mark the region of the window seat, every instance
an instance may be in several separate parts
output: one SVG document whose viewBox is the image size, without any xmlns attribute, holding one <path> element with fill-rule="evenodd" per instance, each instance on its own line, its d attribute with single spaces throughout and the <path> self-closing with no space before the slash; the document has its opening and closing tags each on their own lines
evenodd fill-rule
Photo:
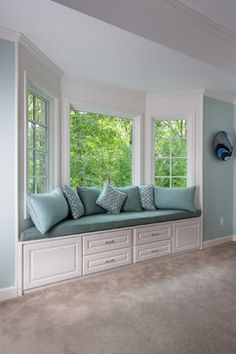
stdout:
<svg viewBox="0 0 236 354">
<path fill-rule="evenodd" d="M 157 210 L 153 211 L 131 212 L 122 212 L 122 213 L 113 215 L 109 214 L 100 214 L 88 216 L 85 216 L 77 220 L 67 219 L 59 223 L 52 228 L 50 230 L 47 234 L 43 235 L 34 227 L 28 228 L 21 232 L 20 237 L 20 241 L 26 241 L 57 237 L 77 234 L 81 234 L 90 232 L 129 227 L 140 225 L 143 225 L 161 222 L 171 221 L 198 217 L 202 214 L 200 210 L 193 212 L 181 210 Z"/>
</svg>

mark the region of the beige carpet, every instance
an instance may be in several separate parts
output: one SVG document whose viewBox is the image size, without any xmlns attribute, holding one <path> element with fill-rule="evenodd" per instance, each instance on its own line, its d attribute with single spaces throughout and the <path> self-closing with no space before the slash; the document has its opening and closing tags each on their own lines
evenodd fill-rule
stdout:
<svg viewBox="0 0 236 354">
<path fill-rule="evenodd" d="M 74 353 L 83 354 L 221 354 L 236 354 L 236 243 L 231 243 L 196 252 L 169 258 L 163 258 L 151 263 L 140 264 L 112 273 L 43 290 L 0 304 L 0 354 L 70 354 Z"/>
</svg>

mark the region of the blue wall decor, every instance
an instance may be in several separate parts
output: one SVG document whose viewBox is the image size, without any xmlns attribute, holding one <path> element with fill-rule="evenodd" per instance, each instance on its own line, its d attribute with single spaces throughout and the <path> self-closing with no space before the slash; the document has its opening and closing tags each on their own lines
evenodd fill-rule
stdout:
<svg viewBox="0 0 236 354">
<path fill-rule="evenodd" d="M 214 145 L 215 153 L 217 158 L 223 161 L 226 161 L 230 159 L 233 151 L 233 147 L 230 136 L 229 136 L 227 132 L 223 131 L 219 131 L 215 136 L 214 141 Z"/>
</svg>

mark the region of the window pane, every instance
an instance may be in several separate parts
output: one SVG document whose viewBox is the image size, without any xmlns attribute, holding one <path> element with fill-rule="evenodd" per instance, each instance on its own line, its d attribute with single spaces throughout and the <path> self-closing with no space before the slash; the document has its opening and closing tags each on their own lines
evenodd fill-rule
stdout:
<svg viewBox="0 0 236 354">
<path fill-rule="evenodd" d="M 33 178 L 28 178 L 28 193 L 34 193 L 35 192 L 34 187 L 34 183 L 35 179 Z"/>
<path fill-rule="evenodd" d="M 37 150 L 46 151 L 47 149 L 47 129 L 36 124 L 36 128 L 35 147 Z"/>
<path fill-rule="evenodd" d="M 123 119 L 116 117 L 87 112 L 71 111 L 70 120 L 70 156 L 71 178 L 71 186 L 81 185 L 102 187 L 105 181 L 117 186 L 132 185 L 132 121 L 128 119 Z"/>
<path fill-rule="evenodd" d="M 159 178 L 155 178 L 155 185 L 159 186 L 160 187 L 170 187 L 170 178 L 161 178 L 157 177 Z"/>
<path fill-rule="evenodd" d="M 47 155 L 37 151 L 35 151 L 36 165 L 36 176 L 38 177 L 42 176 L 46 176 L 47 174 Z"/>
<path fill-rule="evenodd" d="M 159 157 L 170 157 L 170 140 L 156 140 L 155 146 L 156 156 Z"/>
<path fill-rule="evenodd" d="M 36 122 L 37 122 L 45 126 L 47 125 L 46 118 L 46 102 L 41 99 L 37 97 L 36 96 L 35 107 L 36 110 L 35 115 L 36 115 L 35 118 Z"/>
<path fill-rule="evenodd" d="M 172 140 L 172 156 L 175 157 L 187 157 L 187 140 L 185 139 L 178 139 L 176 140 Z"/>
<path fill-rule="evenodd" d="M 173 159 L 172 162 L 172 176 L 186 176 L 187 174 L 187 159 L 183 158 L 184 159 L 179 158 L 181 159 Z"/>
<path fill-rule="evenodd" d="M 34 163 L 33 150 L 28 150 L 28 175 L 29 177 L 33 177 L 35 174 L 34 167 Z"/>
<path fill-rule="evenodd" d="M 187 185 L 187 178 L 173 178 L 172 181 L 172 187 L 186 187 Z"/>
<path fill-rule="evenodd" d="M 33 95 L 29 93 L 28 93 L 27 97 L 28 105 L 28 119 L 33 120 L 34 120 L 33 113 Z"/>
<path fill-rule="evenodd" d="M 34 123 L 28 122 L 28 147 L 29 149 L 33 149 L 34 147 L 34 126 L 36 125 L 32 124 Z"/>
<path fill-rule="evenodd" d="M 158 121 L 155 121 L 155 130 L 156 138 L 159 139 L 166 139 L 170 138 L 171 128 L 171 122 L 167 120 L 162 120 Z"/>
<path fill-rule="evenodd" d="M 47 191 L 47 179 L 45 178 L 36 178 L 36 193 L 40 194 L 41 193 L 46 193 Z"/>
<path fill-rule="evenodd" d="M 170 159 L 157 159 L 155 165 L 155 176 L 169 176 L 170 174 Z"/>
<path fill-rule="evenodd" d="M 28 93 L 28 126 L 27 137 L 28 135 L 27 144 L 27 163 L 28 167 L 27 171 L 28 177 L 28 184 L 27 188 L 30 193 L 43 193 L 47 192 L 48 184 L 48 172 L 47 174 L 48 166 L 48 144 L 47 140 L 48 134 L 48 128 L 45 126 L 47 122 L 47 107 L 48 103 L 36 95 L 32 93 Z"/>
<path fill-rule="evenodd" d="M 187 134 L 186 120 L 173 120 L 172 123 L 172 137 L 182 138 L 186 138 Z"/>
</svg>

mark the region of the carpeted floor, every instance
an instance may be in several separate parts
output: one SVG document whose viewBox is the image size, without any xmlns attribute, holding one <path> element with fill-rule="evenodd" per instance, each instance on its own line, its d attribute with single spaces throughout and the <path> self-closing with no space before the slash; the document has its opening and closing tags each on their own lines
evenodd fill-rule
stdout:
<svg viewBox="0 0 236 354">
<path fill-rule="evenodd" d="M 196 252 L 162 259 L 149 263 L 140 264 L 115 272 L 43 290 L 12 300 L 0 304 L 0 353 L 7 354 L 136 354 L 236 354 L 236 242 L 230 243 Z"/>
</svg>

